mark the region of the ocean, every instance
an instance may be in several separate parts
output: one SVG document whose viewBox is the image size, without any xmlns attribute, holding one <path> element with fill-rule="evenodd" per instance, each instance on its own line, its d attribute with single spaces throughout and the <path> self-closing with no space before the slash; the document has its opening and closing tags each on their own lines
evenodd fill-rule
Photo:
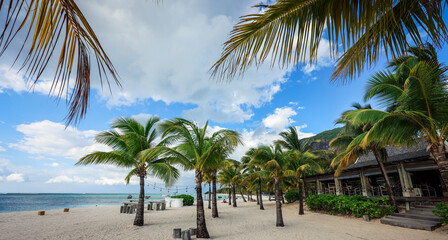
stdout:
<svg viewBox="0 0 448 240">
<path fill-rule="evenodd" d="M 79 208 L 100 206 L 119 205 L 127 200 L 128 195 L 132 195 L 132 199 L 138 199 L 138 194 L 64 194 L 45 193 L 33 194 L 18 194 L 9 193 L 5 194 L 0 194 L 0 212 L 35 211 L 68 208 Z M 151 200 L 161 200 L 165 198 L 162 194 L 147 194 Z"/>
</svg>

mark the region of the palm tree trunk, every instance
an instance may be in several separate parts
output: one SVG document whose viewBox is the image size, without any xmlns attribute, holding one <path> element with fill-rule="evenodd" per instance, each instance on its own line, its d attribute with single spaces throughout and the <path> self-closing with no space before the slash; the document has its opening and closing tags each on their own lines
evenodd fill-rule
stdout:
<svg viewBox="0 0 448 240">
<path fill-rule="evenodd" d="M 284 227 L 283 219 L 282 214 L 281 204 L 280 195 L 280 189 L 278 177 L 273 180 L 275 181 L 275 185 L 276 209 L 276 227 Z"/>
<path fill-rule="evenodd" d="M 240 193 L 242 197 L 244 202 L 247 202 L 244 196 L 241 188 L 240 189 Z M 249 196 L 248 197 L 249 199 Z"/>
<path fill-rule="evenodd" d="M 395 197 L 393 193 L 389 178 L 388 177 L 385 167 L 377 151 L 373 149 L 372 150 L 373 152 L 377 161 L 383 176 L 385 180 L 386 186 L 388 193 L 390 201 L 391 201 L 391 205 L 394 206 L 396 211 L 398 211 L 397 205 L 395 199 Z"/>
<path fill-rule="evenodd" d="M 229 186 L 229 190 L 228 194 L 229 198 L 229 201 L 228 205 L 231 205 L 232 200 L 231 189 Z"/>
<path fill-rule="evenodd" d="M 438 167 L 442 180 L 444 184 L 444 188 L 443 190 L 444 192 L 448 192 L 448 161 L 446 156 L 447 148 L 445 144 L 443 143 L 436 143 L 438 144 L 433 144 L 430 149 L 430 157 L 434 160 Z"/>
<path fill-rule="evenodd" d="M 298 188 L 299 194 L 299 215 L 304 215 L 304 209 L 303 200 L 303 196 L 302 187 L 301 180 L 300 178 L 298 179 L 299 183 L 299 190 Z"/>
<path fill-rule="evenodd" d="M 306 183 L 306 176 L 303 176 L 303 189 L 305 197 L 306 199 L 308 196 L 308 189 Z"/>
<path fill-rule="evenodd" d="M 233 196 L 233 207 L 237 207 L 236 198 L 236 189 L 234 185 L 232 188 L 233 190 L 233 194 L 232 192 Z"/>
<path fill-rule="evenodd" d="M 213 171 L 212 174 L 213 193 L 212 200 L 212 218 L 216 218 L 220 216 L 218 216 L 217 199 L 217 194 L 216 177 L 216 171 Z"/>
<path fill-rule="evenodd" d="M 259 195 L 259 191 L 260 190 L 256 189 L 256 193 L 257 205 L 260 205 Z"/>
<path fill-rule="evenodd" d="M 209 186 L 208 197 L 208 209 L 211 209 L 211 182 L 209 182 Z"/>
<path fill-rule="evenodd" d="M 263 202 L 262 197 L 262 191 L 261 186 L 262 188 L 261 183 L 261 179 L 259 176 L 258 180 L 259 188 L 258 193 L 259 191 L 259 198 L 260 196 L 259 200 L 260 210 L 264 210 Z M 257 197 L 258 199 L 258 196 Z"/>
<path fill-rule="evenodd" d="M 144 193 L 145 195 L 144 188 L 144 175 L 140 175 L 140 188 L 139 199 L 138 203 L 137 210 L 134 222 L 134 225 L 139 226 L 143 226 L 144 222 Z"/>
<path fill-rule="evenodd" d="M 249 202 L 252 197 L 250 190 L 249 192 L 248 190 L 247 195 L 248 200 Z"/>
<path fill-rule="evenodd" d="M 282 204 L 285 204 L 284 198 L 284 194 L 281 187 L 280 188 L 280 192 L 281 196 L 280 194 L 281 198 Z"/>
<path fill-rule="evenodd" d="M 209 235 L 206 225 L 206 221 L 205 217 L 203 200 L 202 195 L 202 172 L 198 171 L 196 171 L 196 182 L 197 202 L 197 238 L 210 238 Z"/>
</svg>

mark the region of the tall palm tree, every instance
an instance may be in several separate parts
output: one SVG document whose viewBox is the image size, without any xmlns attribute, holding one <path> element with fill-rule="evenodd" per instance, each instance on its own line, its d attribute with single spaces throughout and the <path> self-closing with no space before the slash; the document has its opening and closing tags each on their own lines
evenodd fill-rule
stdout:
<svg viewBox="0 0 448 240">
<path fill-rule="evenodd" d="M 244 73 L 252 65 L 260 66 L 267 58 L 273 67 L 276 63 L 281 67 L 303 63 L 316 62 L 320 44 L 325 31 L 329 41 L 329 49 L 331 56 L 337 57 L 342 47 L 343 54 L 339 57 L 332 79 L 347 78 L 351 79 L 360 74 L 363 69 L 377 62 L 383 50 L 389 59 L 402 54 L 409 47 L 408 38 L 417 43 L 422 43 L 422 36 L 427 35 L 438 47 L 445 41 L 448 31 L 443 18 L 443 12 L 447 1 L 419 0 L 382 0 L 374 1 L 352 0 L 337 1 L 319 0 L 279 0 L 271 5 L 256 5 L 255 7 L 264 9 L 258 13 L 243 16 L 230 33 L 229 41 L 225 42 L 221 57 L 212 67 L 213 76 L 220 78 L 233 78 Z"/>
<path fill-rule="evenodd" d="M 79 121 L 86 113 L 89 101 L 91 81 L 91 67 L 90 53 L 93 53 L 101 82 L 105 81 L 109 85 L 108 76 L 112 77 L 116 84 L 120 85 L 115 68 L 100 43 L 98 38 L 74 0 L 8 0 L 0 2 L 0 11 L 4 24 L 0 28 L 0 57 L 4 54 L 9 46 L 17 40 L 16 36 L 21 36 L 21 32 L 27 33 L 25 38 L 14 62 L 25 52 L 25 58 L 21 68 L 33 84 L 37 83 L 47 68 L 55 59 L 54 54 L 58 60 L 52 86 L 50 92 L 57 92 L 59 97 L 70 94 L 69 103 L 69 111 L 66 118 L 67 124 Z M 71 74 L 74 67 L 76 73 L 74 84 L 70 84 L 70 79 L 74 76 Z"/>
<path fill-rule="evenodd" d="M 209 234 L 206 225 L 202 194 L 202 186 L 204 170 L 211 166 L 216 165 L 220 159 L 219 156 L 223 153 L 223 149 L 228 149 L 229 154 L 241 141 L 239 133 L 235 131 L 224 129 L 218 131 L 207 137 L 207 133 L 208 121 L 201 129 L 196 123 L 180 118 L 174 118 L 176 119 L 164 121 L 160 126 L 163 131 L 164 142 L 176 144 L 174 148 L 165 148 L 172 156 L 178 158 L 185 170 L 195 170 L 195 176 L 197 199 L 197 238 L 209 238 Z"/>
<path fill-rule="evenodd" d="M 279 134 L 282 139 L 275 141 L 278 143 L 284 148 L 289 151 L 296 153 L 298 155 L 308 152 L 312 153 L 317 156 L 322 157 L 332 151 L 330 150 L 314 150 L 312 144 L 320 140 L 315 140 L 312 138 L 307 139 L 309 140 L 300 139 L 296 128 L 291 125 L 288 130 L 283 131 Z M 308 191 L 306 183 L 306 174 L 301 175 L 303 178 L 305 197 L 308 197 Z"/>
<path fill-rule="evenodd" d="M 236 196 L 236 188 L 240 186 L 241 180 L 240 163 L 234 160 L 228 160 L 228 163 L 226 168 L 222 169 L 219 173 L 218 178 L 219 176 L 219 182 L 223 185 L 228 187 L 230 192 L 231 191 L 232 191 L 233 199 L 232 198 L 233 207 L 237 207 Z"/>
<path fill-rule="evenodd" d="M 345 169 L 356 161 L 360 157 L 369 153 L 372 152 L 378 164 L 385 182 L 391 204 L 397 209 L 395 198 L 384 164 L 388 159 L 388 155 L 385 147 L 389 144 L 383 141 L 370 141 L 365 144 L 362 143 L 369 130 L 373 127 L 371 122 L 359 122 L 353 124 L 352 114 L 357 111 L 366 110 L 364 109 L 371 110 L 371 105 L 362 106 L 356 102 L 353 106 L 357 110 L 350 110 L 343 113 L 341 118 L 336 121 L 336 123 L 345 124 L 344 130 L 335 138 L 330 143 L 331 148 L 339 149 L 338 154 L 331 163 L 333 167 L 337 167 L 335 174 L 336 177 Z"/>
<path fill-rule="evenodd" d="M 440 174 L 446 188 L 448 188 L 448 162 L 446 154 L 448 149 L 447 145 L 448 133 L 448 84 L 446 72 L 447 68 L 443 65 L 432 60 L 418 60 L 411 68 L 402 85 L 401 95 L 388 89 L 384 88 L 376 94 L 372 94 L 372 97 L 380 97 L 385 96 L 391 99 L 390 105 L 397 105 L 392 111 L 385 111 L 366 109 L 353 112 L 351 118 L 353 123 L 369 122 L 375 124 L 366 135 L 363 142 L 365 144 L 370 141 L 380 141 L 389 142 L 394 145 L 401 146 L 409 146 L 414 145 L 419 141 L 426 141 L 431 159 L 437 164 Z"/>
<path fill-rule="evenodd" d="M 305 180 L 305 176 L 312 170 L 318 173 L 322 173 L 324 172 L 318 162 L 319 158 L 315 155 L 307 151 L 303 153 L 299 151 L 289 150 L 288 153 L 290 157 L 290 161 L 289 161 L 287 169 L 289 169 L 285 171 L 285 176 L 291 177 L 297 181 L 297 188 L 299 191 L 299 215 L 304 215 L 303 198 L 303 194 L 302 190 L 305 191 L 304 187 L 306 184 Z"/>
<path fill-rule="evenodd" d="M 155 125 L 160 119 L 157 117 L 152 117 L 143 125 L 136 120 L 131 118 L 120 118 L 114 121 L 111 126 L 114 130 L 100 132 L 94 140 L 99 143 L 104 144 L 112 148 L 112 151 L 106 152 L 95 152 L 82 157 L 75 165 L 108 164 L 131 169 L 125 179 L 128 184 L 132 176 L 138 176 L 140 180 L 140 189 L 138 205 L 134 225 L 143 226 L 144 222 L 144 181 L 147 176 L 153 176 L 162 179 L 168 186 L 174 183 L 179 176 L 179 171 L 172 165 L 177 160 L 165 154 L 163 150 L 159 148 L 163 144 L 156 142 L 158 135 Z"/>
<path fill-rule="evenodd" d="M 260 210 L 264 210 L 263 202 L 262 179 L 263 177 L 261 173 L 262 167 L 261 169 L 260 164 L 256 164 L 259 163 L 254 161 L 250 162 L 256 157 L 259 149 L 255 148 L 250 148 L 245 154 L 242 159 L 242 163 L 246 166 L 246 170 L 249 174 L 244 181 L 248 181 L 253 180 L 257 181 L 258 186 L 257 197 L 257 202 L 258 200 Z"/>
<path fill-rule="evenodd" d="M 282 227 L 284 226 L 281 207 L 282 205 L 281 201 L 282 197 L 281 182 L 284 177 L 284 173 L 286 172 L 289 159 L 283 151 L 281 145 L 277 143 L 277 144 L 270 146 L 264 146 L 259 148 L 254 158 L 250 161 L 251 163 L 259 166 L 262 170 L 254 174 L 266 176 L 269 181 L 274 183 L 274 187 L 276 200 L 276 227 Z"/>
</svg>

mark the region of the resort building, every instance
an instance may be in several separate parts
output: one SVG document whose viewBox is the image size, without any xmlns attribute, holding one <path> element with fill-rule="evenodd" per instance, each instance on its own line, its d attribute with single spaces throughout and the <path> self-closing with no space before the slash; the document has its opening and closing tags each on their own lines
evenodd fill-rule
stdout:
<svg viewBox="0 0 448 240">
<path fill-rule="evenodd" d="M 446 200 L 448 196 L 447 188 L 443 184 L 437 165 L 429 157 L 429 153 L 426 149 L 427 144 L 421 143 L 417 145 L 409 148 L 405 148 L 387 147 L 388 157 L 388 161 L 384 163 L 394 194 L 398 202 L 418 202 L 422 201 L 427 202 Z M 379 166 L 373 154 L 369 154 L 359 158 L 355 163 L 350 166 L 345 170 L 336 178 L 333 173 L 322 174 L 308 177 L 306 181 L 315 194 L 327 194 L 362 195 L 368 197 L 380 197 L 388 195 L 384 178 L 381 173 Z M 328 149 L 328 141 L 317 143 L 314 147 L 318 149 Z"/>
</svg>

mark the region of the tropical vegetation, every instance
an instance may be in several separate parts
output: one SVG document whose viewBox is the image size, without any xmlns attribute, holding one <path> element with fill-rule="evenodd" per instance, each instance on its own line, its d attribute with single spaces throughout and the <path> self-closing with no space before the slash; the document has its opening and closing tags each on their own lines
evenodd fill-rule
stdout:
<svg viewBox="0 0 448 240">
<path fill-rule="evenodd" d="M 160 147 L 165 150 L 174 158 L 178 159 L 185 170 L 194 170 L 195 174 L 197 210 L 197 238 L 208 238 L 210 237 L 207 229 L 202 194 L 202 187 L 204 172 L 207 169 L 220 164 L 221 157 L 224 151 L 230 153 L 237 145 L 241 143 L 239 133 L 235 131 L 224 129 L 215 132 L 207 136 L 208 121 L 203 127 L 199 127 L 197 123 L 180 118 L 165 121 L 159 125 L 163 132 L 163 142 L 168 143 L 175 144 L 175 147 Z"/>
<path fill-rule="evenodd" d="M 156 143 L 159 136 L 156 125 L 159 121 L 159 117 L 153 117 L 148 119 L 144 125 L 132 118 L 119 118 L 112 122 L 111 126 L 113 130 L 104 131 L 97 134 L 95 141 L 110 147 L 112 151 L 106 152 L 98 151 L 87 155 L 81 158 L 75 165 L 106 164 L 129 169 L 130 171 L 124 179 L 128 185 L 133 176 L 139 177 L 140 190 L 136 216 L 134 221 L 134 225 L 143 226 L 144 222 L 144 217 L 145 177 L 150 176 L 160 178 L 168 186 L 174 184 L 179 175 L 179 171 L 172 165 L 178 163 L 176 158 L 173 158 L 160 147 L 164 145 L 164 142 Z"/>
<path fill-rule="evenodd" d="M 388 198 L 374 199 L 369 199 L 365 197 L 359 195 L 355 196 L 335 195 L 322 194 L 310 196 L 306 199 L 306 203 L 310 210 L 315 211 L 320 211 L 325 212 L 331 214 L 337 214 L 352 215 L 356 217 L 362 217 L 363 215 L 367 215 L 371 218 L 380 218 L 391 214 L 395 212 L 396 210 L 394 206 L 390 206 L 388 202 Z"/>
</svg>

